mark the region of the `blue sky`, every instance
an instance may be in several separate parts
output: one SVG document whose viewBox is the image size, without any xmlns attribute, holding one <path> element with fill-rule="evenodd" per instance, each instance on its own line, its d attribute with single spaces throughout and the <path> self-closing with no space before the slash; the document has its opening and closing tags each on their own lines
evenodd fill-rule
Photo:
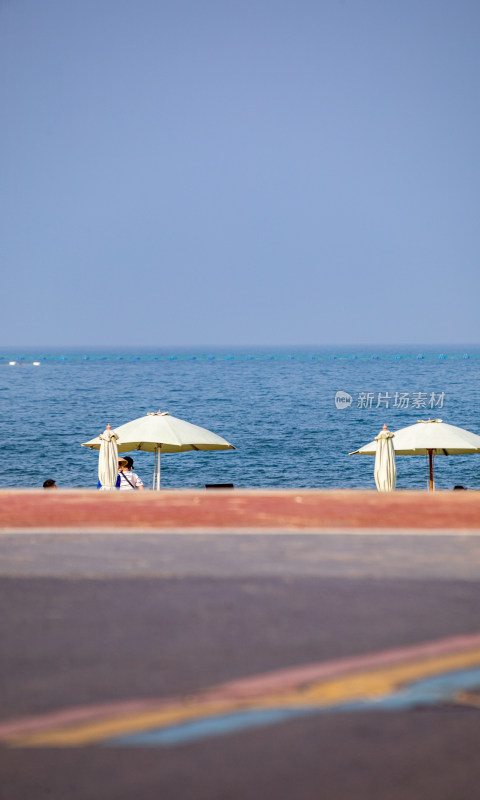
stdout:
<svg viewBox="0 0 480 800">
<path fill-rule="evenodd" d="M 138 0 L 134 3 L 121 0 L 0 0 L 1 183 L 2 343 L 57 345 L 253 345 L 373 343 L 478 343 L 480 159 L 479 25 L 480 5 L 476 0 L 238 0 Z"/>
</svg>

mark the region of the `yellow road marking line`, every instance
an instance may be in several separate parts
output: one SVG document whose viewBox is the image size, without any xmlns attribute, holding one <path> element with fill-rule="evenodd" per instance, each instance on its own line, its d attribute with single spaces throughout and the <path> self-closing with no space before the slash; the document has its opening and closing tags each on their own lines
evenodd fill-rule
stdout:
<svg viewBox="0 0 480 800">
<path fill-rule="evenodd" d="M 476 695 L 472 692 L 458 692 L 454 697 L 455 703 L 471 707 L 480 708 L 480 696 Z"/>
</svg>

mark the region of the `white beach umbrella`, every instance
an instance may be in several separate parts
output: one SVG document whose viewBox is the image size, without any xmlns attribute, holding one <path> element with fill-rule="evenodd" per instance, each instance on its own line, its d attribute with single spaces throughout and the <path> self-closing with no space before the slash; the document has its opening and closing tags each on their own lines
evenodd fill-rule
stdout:
<svg viewBox="0 0 480 800">
<path fill-rule="evenodd" d="M 99 454 L 98 475 L 101 486 L 101 490 L 107 491 L 114 490 L 118 473 L 118 455 L 117 442 L 118 436 L 111 428 L 109 423 L 106 429 L 98 438 L 100 443 L 99 448 Z"/>
<path fill-rule="evenodd" d="M 434 490 L 434 455 L 456 455 L 480 453 L 480 436 L 464 429 L 444 423 L 440 419 L 430 420 L 420 420 L 415 424 L 394 432 L 394 447 L 395 455 L 423 455 L 428 456 L 429 466 L 429 489 Z M 349 455 L 359 454 L 376 455 L 377 443 L 375 440 Z"/>
<path fill-rule="evenodd" d="M 204 451 L 235 449 L 235 447 L 218 435 L 208 430 L 175 417 L 166 412 L 158 411 L 119 426 L 114 431 L 118 436 L 118 452 L 125 452 L 135 450 L 141 450 L 155 453 L 155 463 L 153 488 L 160 489 L 160 464 L 161 454 L 168 453 L 179 453 L 193 450 Z M 98 437 L 82 445 L 97 450 L 100 446 L 100 438 Z"/>
<path fill-rule="evenodd" d="M 383 429 L 375 439 L 377 445 L 375 458 L 374 475 L 375 481 L 378 491 L 385 492 L 394 491 L 396 484 L 396 477 L 397 473 L 396 469 L 394 445 L 393 442 L 394 434 L 389 431 L 384 424 Z"/>
</svg>

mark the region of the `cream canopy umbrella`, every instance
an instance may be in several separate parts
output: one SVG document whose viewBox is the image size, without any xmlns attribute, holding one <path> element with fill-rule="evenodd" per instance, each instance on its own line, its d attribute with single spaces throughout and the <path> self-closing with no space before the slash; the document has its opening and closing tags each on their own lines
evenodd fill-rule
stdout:
<svg viewBox="0 0 480 800">
<path fill-rule="evenodd" d="M 480 453 L 480 436 L 464 429 L 445 423 L 440 419 L 420 420 L 415 424 L 399 430 L 394 433 L 394 447 L 395 455 L 427 455 L 429 462 L 429 489 L 434 490 L 434 455 L 455 455 Z M 377 442 L 375 440 L 349 455 L 359 454 L 376 455 Z"/>
<path fill-rule="evenodd" d="M 384 423 L 383 429 L 375 439 L 377 445 L 375 459 L 374 475 L 375 481 L 378 491 L 385 492 L 394 491 L 396 484 L 396 477 L 397 473 L 396 468 L 394 446 L 393 442 L 394 434 L 389 431 Z"/>
<path fill-rule="evenodd" d="M 155 462 L 153 488 L 160 489 L 160 470 L 161 454 L 166 453 L 176 453 L 194 450 L 199 451 L 206 451 L 236 449 L 233 445 L 213 432 L 170 415 L 168 411 L 149 412 L 146 416 L 134 420 L 114 429 L 114 433 L 118 435 L 118 452 L 125 452 L 135 450 L 141 450 L 155 453 Z M 99 449 L 101 438 L 97 437 L 82 445 L 94 449 Z"/>
<path fill-rule="evenodd" d="M 100 441 L 99 454 L 98 475 L 101 486 L 100 489 L 104 491 L 114 490 L 118 473 L 118 455 L 117 442 L 118 436 L 111 428 L 109 423 L 106 429 L 98 438 Z"/>
</svg>

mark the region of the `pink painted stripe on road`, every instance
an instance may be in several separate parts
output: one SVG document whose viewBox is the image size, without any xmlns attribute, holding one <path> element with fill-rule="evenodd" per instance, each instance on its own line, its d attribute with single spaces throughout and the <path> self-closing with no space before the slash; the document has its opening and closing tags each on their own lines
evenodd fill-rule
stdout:
<svg viewBox="0 0 480 800">
<path fill-rule="evenodd" d="M 12 736 L 71 726 L 76 723 L 123 717 L 143 711 L 159 710 L 185 703 L 202 705 L 216 701 L 229 701 L 253 699 L 272 693 L 280 692 L 355 672 L 367 671 L 382 667 L 393 667 L 410 661 L 427 660 L 448 654 L 465 652 L 480 647 L 480 633 L 445 638 L 411 646 L 390 649 L 371 654 L 364 654 L 274 671 L 224 683 L 194 694 L 164 698 L 146 698 L 66 708 L 51 712 L 7 720 L 0 724 L 0 740 L 7 740 Z"/>
<path fill-rule="evenodd" d="M 371 654 L 360 655 L 280 670 L 224 684 L 201 693 L 202 699 L 242 699 L 259 696 L 272 692 L 283 691 L 355 672 L 398 665 L 416 660 L 426 660 L 444 655 L 472 650 L 480 647 L 480 633 L 469 635 L 457 636 L 411 646 L 390 649 Z"/>
<path fill-rule="evenodd" d="M 40 730 L 44 731 L 81 722 L 88 722 L 107 717 L 123 716 L 133 713 L 151 710 L 153 703 L 156 708 L 171 705 L 172 699 L 163 699 L 149 698 L 147 699 L 136 699 L 90 705 L 69 707 L 51 712 L 45 712 L 30 716 L 11 719 L 0 724 L 0 740 L 17 734 L 32 733 Z"/>
</svg>

